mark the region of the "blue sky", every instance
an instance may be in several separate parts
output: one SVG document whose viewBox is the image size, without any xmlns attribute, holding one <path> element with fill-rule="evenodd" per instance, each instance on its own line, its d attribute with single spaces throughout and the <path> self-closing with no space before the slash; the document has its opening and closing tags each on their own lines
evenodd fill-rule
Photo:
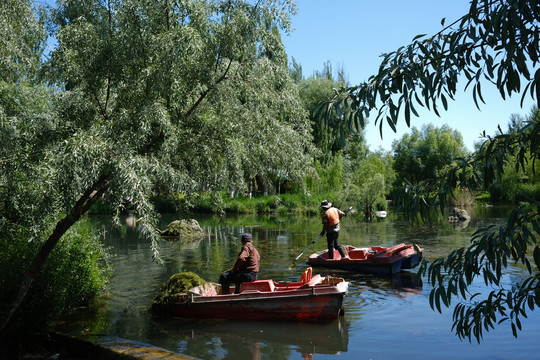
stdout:
<svg viewBox="0 0 540 360">
<path fill-rule="evenodd" d="M 359 84 L 377 72 L 381 59 L 380 55 L 396 50 L 400 46 L 409 44 L 417 34 L 434 34 L 442 29 L 441 19 L 446 17 L 446 25 L 468 12 L 469 0 L 380 0 L 376 1 L 356 0 L 297 0 L 298 12 L 291 20 L 295 30 L 289 35 L 283 35 L 282 39 L 289 57 L 293 57 L 303 67 L 303 75 L 307 77 L 317 70 L 322 70 L 324 62 L 330 61 L 334 70 L 341 66 L 345 71 L 352 86 Z M 472 99 L 472 92 L 463 92 L 464 82 L 459 87 L 455 102 L 449 102 L 449 110 L 445 112 L 441 107 L 441 118 L 427 111 L 420 111 L 420 118 L 412 117 L 411 125 L 420 129 L 423 124 L 431 123 L 438 127 L 446 124 L 462 134 L 464 142 L 468 149 L 473 150 L 475 142 L 480 141 L 480 134 L 485 130 L 486 134 L 493 135 L 499 125 L 506 131 L 511 114 L 528 115 L 534 103 L 530 97 L 526 98 L 523 108 L 520 107 L 520 96 L 514 96 L 509 100 L 504 101 L 494 86 L 486 84 L 482 87 L 485 104 L 480 105 L 480 112 L 476 107 Z M 396 134 L 387 126 L 383 128 L 383 140 L 380 136 L 379 129 L 372 121 L 366 126 L 366 138 L 371 150 L 376 150 L 380 147 L 390 151 L 392 142 L 411 130 L 405 124 L 404 117 L 398 120 L 398 130 Z"/>
</svg>

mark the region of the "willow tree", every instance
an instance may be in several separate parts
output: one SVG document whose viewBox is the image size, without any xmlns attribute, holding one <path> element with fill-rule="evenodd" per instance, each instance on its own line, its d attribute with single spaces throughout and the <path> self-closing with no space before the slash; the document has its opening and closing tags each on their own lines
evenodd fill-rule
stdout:
<svg viewBox="0 0 540 360">
<path fill-rule="evenodd" d="M 540 6 L 537 0 L 472 0 L 467 14 L 446 27 L 442 19 L 443 30 L 433 36 L 419 35 L 411 43 L 383 56 L 379 72 L 360 85 L 341 89 L 333 98 L 317 107 L 318 114 L 324 121 L 332 123 L 347 122 L 353 130 L 362 128 L 369 114 L 375 112 L 375 122 L 379 127 L 388 126 L 395 130 L 398 121 L 402 116 L 409 127 L 420 106 L 439 114 L 440 109 L 446 109 L 458 90 L 458 82 L 465 82 L 465 90 L 470 92 L 477 106 L 483 101 L 482 87 L 495 86 L 503 99 L 511 96 L 532 97 L 540 104 L 540 34 L 539 30 Z M 502 322 L 510 323 L 514 337 L 521 328 L 521 318 L 534 309 L 540 307 L 540 247 L 537 239 L 540 234 L 540 202 L 531 199 L 512 211 L 505 225 L 481 229 L 474 234 L 468 247 L 453 251 L 449 256 L 422 267 L 433 287 L 430 297 L 431 306 L 440 311 L 442 306 L 450 306 L 452 298 L 458 298 L 460 302 L 454 308 L 454 329 L 459 337 L 480 340 L 484 331 L 488 331 Z M 451 166 L 439 177 L 405 187 L 398 200 L 409 209 L 409 214 L 429 215 L 427 208 L 438 205 L 441 210 L 446 206 L 446 196 L 459 186 L 472 189 L 486 188 L 493 182 L 509 160 L 513 162 L 515 171 L 522 171 L 528 161 L 534 163 L 540 154 L 540 122 L 532 121 L 515 133 L 498 135 L 488 138 L 479 152 Z M 520 262 L 526 266 L 529 274 L 508 287 L 501 281 L 503 270 L 511 262 Z M 478 277 L 494 290 L 485 295 L 469 293 L 470 286 Z"/>
<path fill-rule="evenodd" d="M 296 9 L 290 1 L 266 0 L 253 1 L 231 0 L 223 1 L 65 0 L 52 10 L 51 25 L 57 44 L 44 68 L 50 89 L 55 91 L 43 101 L 53 109 L 44 116 L 21 103 L 23 117 L 15 114 L 3 123 L 1 151 L 9 154 L 16 169 L 8 174 L 8 168 L 2 167 L 2 179 L 8 185 L 21 181 L 24 191 L 2 192 L 2 201 L 10 204 L 12 211 L 10 219 L 1 219 L 6 228 L 17 229 L 27 228 L 27 240 L 41 243 L 40 250 L 29 266 L 16 297 L 2 317 L 2 330 L 19 306 L 50 253 L 65 233 L 101 198 L 114 205 L 118 214 L 129 203 L 139 218 L 138 225 L 157 255 L 156 234 L 157 215 L 149 199 L 156 191 L 194 195 L 204 191 L 215 191 L 233 184 L 242 187 L 242 180 L 254 175 L 270 176 L 262 171 L 281 171 L 291 178 L 302 178 L 309 140 L 309 124 L 296 102 L 297 90 L 288 79 L 286 60 L 278 29 L 289 30 L 289 14 Z M 14 56 L 6 61 L 18 61 Z"/>
</svg>

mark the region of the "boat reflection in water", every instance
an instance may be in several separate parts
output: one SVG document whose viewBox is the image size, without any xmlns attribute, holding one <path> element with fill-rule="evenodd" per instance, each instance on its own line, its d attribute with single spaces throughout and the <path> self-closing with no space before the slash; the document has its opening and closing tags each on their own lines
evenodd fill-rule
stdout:
<svg viewBox="0 0 540 360">
<path fill-rule="evenodd" d="M 366 274 L 353 274 L 346 277 L 357 285 L 354 286 L 359 286 L 371 292 L 394 296 L 400 298 L 405 298 L 412 295 L 419 295 L 423 286 L 422 281 L 416 273 L 404 271 L 390 276 L 381 276 Z"/>
<path fill-rule="evenodd" d="M 190 356 L 201 354 L 201 350 L 211 356 L 222 359 L 240 359 L 287 358 L 295 353 L 301 354 L 303 358 L 310 359 L 316 354 L 322 354 L 333 355 L 348 351 L 348 326 L 344 318 L 341 317 L 331 322 L 315 323 L 280 321 L 219 320 L 187 320 L 181 323 L 177 320 L 165 319 L 160 318 L 157 325 L 168 339 L 180 339 L 174 346 L 179 353 Z M 171 344 L 167 344 L 170 349 Z"/>
<path fill-rule="evenodd" d="M 358 296 L 367 292 L 374 294 L 378 294 L 382 296 L 393 296 L 399 298 L 406 298 L 410 296 L 415 296 L 421 293 L 423 286 L 422 279 L 418 277 L 417 273 L 408 271 L 404 271 L 395 274 L 389 275 L 367 274 L 334 270 L 323 270 L 318 272 L 323 276 L 337 276 L 345 278 L 350 283 L 350 287 L 355 288 L 352 293 L 348 295 L 349 299 L 346 296 L 345 313 L 351 314 L 346 310 L 352 305 L 358 308 Z M 355 291 L 357 288 L 361 292 Z"/>
</svg>

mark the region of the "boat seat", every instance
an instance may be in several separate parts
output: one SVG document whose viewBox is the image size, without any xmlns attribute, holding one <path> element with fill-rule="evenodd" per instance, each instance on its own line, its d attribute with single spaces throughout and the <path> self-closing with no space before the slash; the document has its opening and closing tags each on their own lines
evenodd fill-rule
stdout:
<svg viewBox="0 0 540 360">
<path fill-rule="evenodd" d="M 216 283 L 205 283 L 207 284 L 200 285 L 193 288 L 189 290 L 189 293 L 194 295 L 197 296 L 216 296 L 220 294 L 221 290 L 221 285 Z"/>
<path fill-rule="evenodd" d="M 309 282 L 306 283 L 299 287 L 301 289 L 308 288 L 306 287 L 311 287 L 320 283 L 324 278 L 319 274 L 317 274 L 311 278 Z"/>
<path fill-rule="evenodd" d="M 356 249 L 354 250 L 350 250 L 348 253 L 350 259 L 354 259 L 363 260 L 367 258 L 367 250 L 365 249 Z"/>
<path fill-rule="evenodd" d="M 377 255 L 378 256 L 383 256 L 388 257 L 403 250 L 407 248 L 407 244 L 406 246 L 403 242 L 402 244 L 396 245 L 392 247 L 390 247 L 378 252 Z"/>
<path fill-rule="evenodd" d="M 310 267 L 308 267 L 302 275 L 300 280 L 301 284 L 304 284 L 310 281 L 312 277 L 312 268 Z"/>
<path fill-rule="evenodd" d="M 275 287 L 273 280 L 257 280 L 257 281 L 241 283 L 240 288 L 240 292 L 251 291 L 271 292 L 274 291 Z"/>
</svg>

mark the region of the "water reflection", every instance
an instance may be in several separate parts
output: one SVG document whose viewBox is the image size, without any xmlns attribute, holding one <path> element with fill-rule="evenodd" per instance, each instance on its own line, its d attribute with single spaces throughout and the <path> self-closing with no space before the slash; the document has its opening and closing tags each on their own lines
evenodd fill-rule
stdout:
<svg viewBox="0 0 540 360">
<path fill-rule="evenodd" d="M 344 278 L 350 282 L 351 286 L 375 293 L 382 294 L 386 296 L 394 296 L 398 298 L 406 298 L 412 295 L 419 295 L 423 288 L 422 280 L 414 271 L 405 271 L 391 275 L 364 274 L 344 271 L 328 270 L 316 268 L 315 271 L 323 276 L 327 275 Z"/>
<path fill-rule="evenodd" d="M 131 213 L 130 212 L 127 216 L 123 217 L 123 225 L 124 225 L 130 228 L 136 228 L 137 224 L 137 220 L 135 216 Z"/>
<path fill-rule="evenodd" d="M 340 319 L 324 324 L 266 321 L 220 321 L 216 320 L 188 321 L 182 319 L 154 320 L 161 331 L 168 339 L 177 339 L 174 345 L 179 352 L 186 354 L 214 354 L 217 358 L 226 359 L 238 359 L 287 358 L 294 353 L 300 354 L 304 358 L 311 358 L 316 354 L 337 354 L 348 351 L 348 340 L 347 325 L 344 319 Z M 239 333 L 230 330 L 235 327 L 243 330 Z"/>
</svg>

